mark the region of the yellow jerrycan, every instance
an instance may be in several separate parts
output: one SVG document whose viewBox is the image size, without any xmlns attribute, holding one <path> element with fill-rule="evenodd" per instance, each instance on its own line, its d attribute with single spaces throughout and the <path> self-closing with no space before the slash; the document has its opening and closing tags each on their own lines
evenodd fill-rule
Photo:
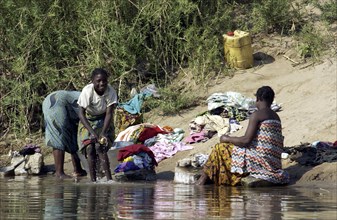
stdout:
<svg viewBox="0 0 337 220">
<path fill-rule="evenodd" d="M 252 44 L 250 34 L 247 32 L 242 31 L 238 30 L 235 30 L 233 34 L 233 32 L 227 32 L 229 33 L 223 35 L 224 39 L 224 49 L 225 59 L 228 65 L 233 68 L 240 69 L 245 69 L 253 67 L 253 50 L 251 44 Z"/>
</svg>

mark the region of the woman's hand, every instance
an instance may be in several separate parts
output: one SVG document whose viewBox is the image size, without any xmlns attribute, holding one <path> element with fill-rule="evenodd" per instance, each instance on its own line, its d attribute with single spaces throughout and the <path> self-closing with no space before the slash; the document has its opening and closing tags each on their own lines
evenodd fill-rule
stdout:
<svg viewBox="0 0 337 220">
<path fill-rule="evenodd" d="M 108 140 L 106 136 L 102 134 L 101 134 L 99 139 L 99 143 L 102 145 L 107 146 L 108 144 Z"/>
<path fill-rule="evenodd" d="M 90 136 L 91 141 L 92 140 L 95 140 L 95 143 L 98 139 L 98 135 L 96 133 L 92 133 Z"/>
</svg>

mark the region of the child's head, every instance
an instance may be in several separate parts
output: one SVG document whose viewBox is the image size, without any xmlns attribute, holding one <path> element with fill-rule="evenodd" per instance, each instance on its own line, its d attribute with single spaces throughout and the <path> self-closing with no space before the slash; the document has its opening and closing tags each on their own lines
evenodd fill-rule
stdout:
<svg viewBox="0 0 337 220">
<path fill-rule="evenodd" d="M 95 90 L 98 95 L 103 95 L 106 90 L 108 85 L 108 81 L 109 73 L 105 70 L 101 68 L 97 68 L 95 69 L 94 69 L 91 75 L 91 79 Z"/>
</svg>

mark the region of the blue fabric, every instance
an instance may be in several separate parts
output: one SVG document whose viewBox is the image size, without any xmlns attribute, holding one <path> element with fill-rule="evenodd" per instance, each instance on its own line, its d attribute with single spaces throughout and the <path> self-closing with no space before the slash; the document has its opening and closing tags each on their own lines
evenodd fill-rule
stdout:
<svg viewBox="0 0 337 220">
<path fill-rule="evenodd" d="M 120 103 L 119 106 L 121 107 L 131 114 L 139 114 L 141 112 L 141 108 L 144 100 L 145 98 L 152 95 L 151 93 L 146 92 L 144 93 L 140 93 L 135 95 L 132 99 L 125 103 Z"/>
<path fill-rule="evenodd" d="M 121 172 L 125 172 L 133 170 L 137 170 L 141 169 L 132 162 L 130 161 L 128 162 L 124 162 L 118 165 L 114 171 L 116 173 Z"/>
<path fill-rule="evenodd" d="M 77 129 L 79 120 L 78 113 L 79 109 L 78 108 L 77 102 L 80 92 L 76 91 L 68 91 L 60 90 L 52 93 L 47 96 L 43 102 L 42 107 L 43 112 L 44 116 L 45 126 L 45 139 L 46 145 L 51 147 L 71 153 L 75 153 L 78 149 L 77 142 Z"/>
</svg>

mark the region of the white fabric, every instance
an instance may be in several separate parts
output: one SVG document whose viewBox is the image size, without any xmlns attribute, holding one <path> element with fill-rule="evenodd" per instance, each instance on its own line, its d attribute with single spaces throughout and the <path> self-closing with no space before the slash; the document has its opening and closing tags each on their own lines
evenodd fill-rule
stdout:
<svg viewBox="0 0 337 220">
<path fill-rule="evenodd" d="M 139 156 L 135 155 L 131 156 L 133 157 L 133 161 L 135 165 L 139 167 L 141 169 L 143 169 L 144 168 L 143 163 L 143 158 Z"/>
<path fill-rule="evenodd" d="M 122 141 L 130 141 L 132 133 L 141 127 L 142 125 L 143 124 L 138 124 L 136 125 L 130 126 L 128 127 L 124 130 L 120 132 L 117 136 L 115 140 L 115 142 Z"/>
<path fill-rule="evenodd" d="M 235 123 L 230 123 L 230 132 L 231 134 L 243 128 L 244 127 L 239 124 Z"/>
<path fill-rule="evenodd" d="M 195 118 L 194 122 L 199 125 L 203 126 L 204 125 L 205 130 L 217 131 L 219 137 L 224 134 L 227 134 L 230 130 L 229 120 L 228 118 L 224 118 L 218 115 L 214 115 L 204 114 L 206 115 L 199 116 Z"/>
<path fill-rule="evenodd" d="M 210 96 L 207 99 L 208 106 L 208 110 L 212 110 L 222 106 L 231 106 L 239 108 L 237 109 L 248 110 L 251 106 L 255 106 L 255 100 L 251 98 L 248 98 L 237 92 L 227 91 L 229 92 L 221 93 L 214 93 Z"/>
<path fill-rule="evenodd" d="M 91 115 L 100 115 L 106 112 L 107 107 L 108 107 L 116 103 L 117 103 L 117 94 L 115 90 L 109 85 L 108 85 L 107 89 L 103 95 L 102 96 L 98 95 L 94 89 L 93 83 L 90 83 L 83 88 L 78 100 L 77 104 L 85 109 L 86 109 L 87 113 Z"/>
<path fill-rule="evenodd" d="M 195 155 L 193 161 L 192 159 L 191 165 L 194 167 L 201 167 L 207 162 L 209 155 L 198 153 L 200 154 L 197 154 Z"/>
</svg>

